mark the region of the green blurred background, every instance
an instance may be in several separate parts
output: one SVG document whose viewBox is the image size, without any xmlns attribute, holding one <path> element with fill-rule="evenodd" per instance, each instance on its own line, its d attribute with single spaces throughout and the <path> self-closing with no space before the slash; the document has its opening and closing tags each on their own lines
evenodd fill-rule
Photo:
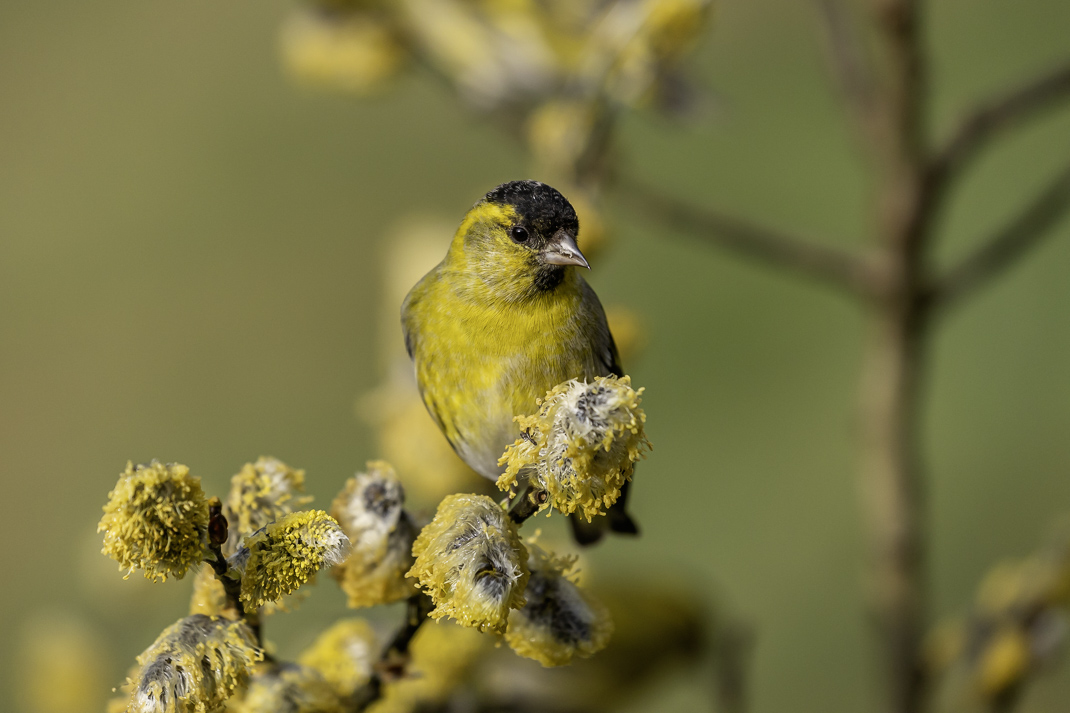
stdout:
<svg viewBox="0 0 1070 713">
<path fill-rule="evenodd" d="M 484 190 L 526 173 L 522 151 L 417 72 L 374 99 L 315 92 L 287 82 L 276 55 L 279 24 L 291 5 L 280 0 L 0 3 L 0 476 L 2 483 L 0 625 L 0 710 L 18 710 L 28 643 L 50 627 L 71 627 L 95 650 L 100 694 L 84 708 L 95 711 L 139 651 L 184 610 L 189 581 L 154 586 L 121 576 L 100 553 L 95 527 L 108 491 L 127 460 L 181 460 L 218 493 L 243 462 L 269 453 L 303 469 L 320 506 L 374 453 L 372 434 L 355 416 L 354 400 L 376 384 L 383 240 L 406 215 L 458 218 Z M 646 320 L 648 347 L 629 372 L 644 387 L 654 452 L 636 482 L 633 511 L 646 530 L 639 541 L 613 541 L 593 554 L 592 569 L 689 576 L 715 606 L 748 620 L 757 635 L 751 682 L 753 711 L 857 711 L 872 707 L 875 675 L 862 602 L 862 552 L 853 465 L 852 420 L 862 322 L 857 307 L 821 288 L 742 263 L 652 224 L 610 201 L 615 240 L 590 277 L 605 302 L 629 305 Z M 1065 220 L 1051 239 L 994 287 L 941 323 L 923 423 L 930 476 L 932 599 L 936 615 L 960 611 L 992 562 L 1029 551 L 1070 502 L 1070 226 Z M 868 224 L 867 175 L 824 69 L 821 36 L 813 6 L 797 0 L 726 0 L 695 61 L 695 75 L 715 96 L 713 112 L 687 127 L 641 115 L 629 119 L 621 137 L 628 171 L 683 197 L 845 245 L 863 245 Z M 939 136 L 969 102 L 1067 57 L 1070 5 L 1063 0 L 936 0 L 927 4 L 934 68 L 934 125 Z M 1039 121 L 986 155 L 943 223 L 938 256 L 951 261 L 1035 191 L 1070 155 L 1070 112 Z M 342 598 L 327 580 L 302 611 L 272 633 L 283 650 L 342 613 Z M 701 674 L 690 673 L 636 702 L 634 710 L 695 711 L 706 695 Z M 1061 710 L 1070 690 L 1070 669 L 1029 690 L 1022 711 Z"/>
</svg>

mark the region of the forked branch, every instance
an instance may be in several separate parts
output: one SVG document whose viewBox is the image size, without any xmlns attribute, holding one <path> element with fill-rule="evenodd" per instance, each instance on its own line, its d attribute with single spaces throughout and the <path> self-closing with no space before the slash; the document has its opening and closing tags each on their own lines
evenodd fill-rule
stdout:
<svg viewBox="0 0 1070 713">
<path fill-rule="evenodd" d="M 1070 164 L 1068 164 L 1040 194 L 974 252 L 932 284 L 924 298 L 935 307 L 945 308 L 974 292 L 1008 269 L 1018 260 L 1053 232 L 1054 228 L 1070 209 Z"/>
<path fill-rule="evenodd" d="M 941 150 L 937 152 L 930 165 L 930 176 L 934 185 L 939 186 L 949 181 L 963 170 L 993 138 L 1030 120 L 1062 102 L 1070 100 L 1070 61 L 1050 72 L 984 102 L 964 119 Z"/>
</svg>

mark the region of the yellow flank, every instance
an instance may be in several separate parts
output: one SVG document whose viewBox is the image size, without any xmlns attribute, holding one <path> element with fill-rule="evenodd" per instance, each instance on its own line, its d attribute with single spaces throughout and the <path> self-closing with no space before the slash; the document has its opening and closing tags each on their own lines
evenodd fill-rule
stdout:
<svg viewBox="0 0 1070 713">
<path fill-rule="evenodd" d="M 445 259 L 415 286 L 404 303 L 402 317 L 407 346 L 415 362 L 417 380 L 427 408 L 457 452 L 473 469 L 494 480 L 502 472 L 497 460 L 520 433 L 513 416 L 535 412 L 536 400 L 556 385 L 570 379 L 588 380 L 618 371 L 616 353 L 599 299 L 572 265 L 559 268 L 560 280 L 550 288 L 538 285 L 538 274 L 547 269 L 533 249 L 511 240 L 509 230 L 526 219 L 510 205 L 481 201 L 469 211 L 456 233 Z"/>
</svg>

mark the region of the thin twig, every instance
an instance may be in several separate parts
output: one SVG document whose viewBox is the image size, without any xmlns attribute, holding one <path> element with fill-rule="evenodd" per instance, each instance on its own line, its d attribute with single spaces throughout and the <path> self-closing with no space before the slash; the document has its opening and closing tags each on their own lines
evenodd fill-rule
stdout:
<svg viewBox="0 0 1070 713">
<path fill-rule="evenodd" d="M 421 592 L 414 595 L 407 600 L 406 618 L 395 634 L 390 643 L 383 651 L 368 682 L 354 693 L 348 702 L 348 709 L 358 713 L 362 712 L 382 697 L 385 683 L 399 678 L 405 675 L 409 657 L 409 648 L 413 639 L 420 628 L 427 619 L 433 607 L 430 597 Z"/>
<path fill-rule="evenodd" d="M 215 558 L 205 560 L 212 568 L 217 578 L 223 586 L 228 605 L 236 610 L 239 616 L 246 618 L 246 613 L 240 595 L 241 585 L 240 581 L 228 576 L 228 568 L 227 561 L 220 550 L 219 545 L 213 543 L 209 546 Z"/>
<path fill-rule="evenodd" d="M 1070 61 L 1048 73 L 1033 79 L 1021 86 L 1007 91 L 983 102 L 962 122 L 930 164 L 930 180 L 938 186 L 948 182 L 964 168 L 996 136 L 1038 116 L 1063 101 L 1070 100 Z"/>
<path fill-rule="evenodd" d="M 718 704 L 718 710 L 724 713 L 745 713 L 749 709 L 748 680 L 752 664 L 755 635 L 752 627 L 739 621 L 728 620 L 717 632 L 713 645 L 713 676 L 714 694 Z"/>
<path fill-rule="evenodd" d="M 972 254 L 933 283 L 923 297 L 933 306 L 944 309 L 979 289 L 1006 270 L 1053 232 L 1052 228 L 1070 211 L 1070 163 L 1046 187 L 1042 192 Z"/>
<path fill-rule="evenodd" d="M 843 94 L 859 125 L 868 128 L 872 123 L 878 99 L 872 68 L 862 49 L 853 19 L 845 6 L 844 0 L 815 0 L 826 38 L 830 62 Z"/>
<path fill-rule="evenodd" d="M 708 209 L 693 206 L 634 182 L 618 179 L 614 186 L 626 198 L 629 207 L 636 208 L 655 219 L 660 226 L 681 231 L 715 246 L 770 266 L 781 268 L 821 281 L 854 294 L 870 295 L 875 283 L 875 276 L 866 258 L 752 224 L 741 219 L 723 215 Z"/>
<path fill-rule="evenodd" d="M 217 578 L 223 586 L 228 605 L 235 610 L 238 616 L 243 619 L 251 629 L 258 647 L 263 648 L 263 640 L 262 623 L 258 609 L 247 610 L 241 599 L 241 580 L 230 576 L 229 564 L 221 549 L 222 545 L 228 538 L 228 522 L 222 511 L 221 503 L 218 497 L 213 497 L 209 502 L 209 512 L 208 543 L 212 558 L 205 560 L 212 568 Z M 265 652 L 265 660 L 272 660 L 271 656 Z"/>
<path fill-rule="evenodd" d="M 506 508 L 508 516 L 518 526 L 537 513 L 547 500 L 547 493 L 533 483 L 531 478 L 525 475 L 522 479 L 522 486 L 516 490 L 515 494 L 511 493 Z"/>
</svg>

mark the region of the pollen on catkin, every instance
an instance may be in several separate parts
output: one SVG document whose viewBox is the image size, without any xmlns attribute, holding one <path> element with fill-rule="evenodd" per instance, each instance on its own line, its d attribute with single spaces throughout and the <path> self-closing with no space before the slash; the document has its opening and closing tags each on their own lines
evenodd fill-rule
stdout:
<svg viewBox="0 0 1070 713">
<path fill-rule="evenodd" d="M 335 689 L 315 670 L 292 662 L 260 666 L 252 677 L 244 694 L 227 703 L 227 713 L 346 713 L 349 708 Z"/>
<path fill-rule="evenodd" d="M 422 529 L 412 548 L 417 561 L 407 575 L 417 579 L 436 606 L 429 616 L 437 619 L 448 616 L 466 626 L 499 633 L 505 630 L 509 611 L 524 605 L 524 589 L 528 580 L 527 551 L 517 533 L 516 526 L 500 506 L 487 496 L 464 494 L 447 496 L 441 503 L 432 522 Z"/>
<path fill-rule="evenodd" d="M 193 589 L 190 600 L 190 615 L 199 614 L 213 616 L 222 615 L 229 606 L 224 586 L 209 565 L 202 565 L 196 572 L 193 582 Z"/>
<path fill-rule="evenodd" d="M 523 607 L 510 613 L 505 639 L 509 646 L 519 655 L 536 660 L 546 667 L 568 665 L 575 656 L 588 657 L 606 646 L 614 629 L 607 608 L 589 593 L 578 586 L 569 575 L 576 559 L 555 557 L 534 545 L 528 545 L 531 553 L 528 564 L 531 573 L 525 594 L 527 601 Z"/>
<path fill-rule="evenodd" d="M 256 608 L 294 592 L 321 568 L 340 564 L 348 554 L 349 540 L 334 519 L 322 511 L 314 510 L 288 514 L 248 537 L 242 547 L 228 559 L 228 564 L 242 573 L 241 599 L 247 607 Z"/>
<path fill-rule="evenodd" d="M 146 578 L 155 581 L 165 581 L 168 576 L 183 577 L 189 568 L 203 559 L 207 544 L 208 504 L 197 477 L 190 476 L 188 467 L 178 464 L 163 464 L 155 460 L 150 463 L 135 466 L 129 462 L 110 495 L 97 531 L 105 533 L 102 551 L 128 570 L 126 577 L 136 569 L 142 569 Z"/>
<path fill-rule="evenodd" d="M 373 673 L 373 667 L 378 658 L 380 646 L 374 631 L 366 619 L 350 618 L 338 621 L 318 636 L 311 646 L 301 653 L 297 660 L 300 665 L 316 670 L 341 696 L 350 696 L 361 686 L 369 681 Z"/>
<path fill-rule="evenodd" d="M 384 461 L 367 462 L 367 471 L 348 479 L 343 489 L 333 501 L 331 512 L 351 541 L 350 555 L 333 573 L 348 598 L 348 607 L 357 608 L 389 603 L 403 599 L 415 593 L 415 584 L 404 576 L 413 564 L 412 545 L 416 535 L 416 528 L 404 507 L 404 491 L 391 466 Z"/>
<path fill-rule="evenodd" d="M 643 389 L 632 390 L 629 376 L 617 377 L 597 377 L 590 383 L 574 380 L 560 384 L 549 392 L 534 415 L 516 417 L 523 435 L 507 448 L 499 463 L 507 468 L 497 481 L 499 489 L 507 490 L 517 485 L 523 471 L 548 497 L 542 508 L 552 507 L 567 515 L 579 511 L 588 521 L 616 502 L 623 484 L 631 478 L 635 463 L 650 446 L 644 432 L 645 414 L 639 405 Z"/>
<path fill-rule="evenodd" d="M 261 457 L 254 463 L 246 463 L 239 472 L 232 477 L 229 491 L 223 506 L 223 514 L 227 520 L 229 528 L 229 536 L 222 549 L 228 557 L 236 551 L 244 538 L 287 514 L 299 510 L 312 501 L 312 497 L 303 494 L 305 477 L 304 471 L 292 468 L 280 460 L 272 457 Z"/>
<path fill-rule="evenodd" d="M 131 713 L 208 713 L 218 710 L 237 689 L 245 685 L 251 666 L 262 658 L 262 652 L 256 647 L 252 633 L 245 622 L 201 615 L 193 615 L 180 620 L 165 630 L 153 644 L 137 658 L 139 666 L 127 710 Z"/>
</svg>

